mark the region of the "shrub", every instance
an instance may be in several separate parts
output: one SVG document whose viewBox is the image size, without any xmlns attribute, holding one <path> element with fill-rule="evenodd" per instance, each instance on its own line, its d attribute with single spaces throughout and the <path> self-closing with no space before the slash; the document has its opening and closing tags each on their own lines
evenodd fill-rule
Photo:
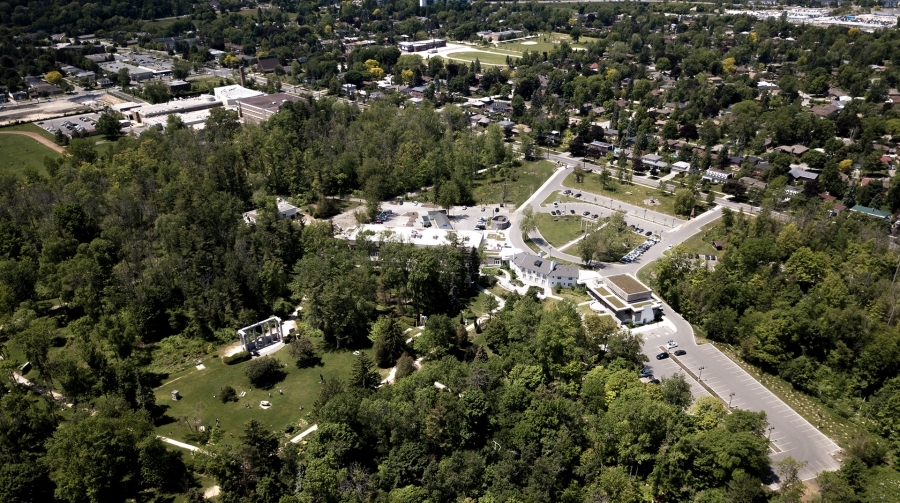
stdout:
<svg viewBox="0 0 900 503">
<path fill-rule="evenodd" d="M 241 351 L 230 356 L 223 358 L 223 362 L 228 365 L 239 363 L 248 360 L 251 356 L 249 352 L 245 351 Z"/>
<path fill-rule="evenodd" d="M 407 353 L 403 353 L 398 360 L 396 365 L 395 380 L 400 379 L 409 375 L 413 373 L 416 369 L 413 358 Z"/>
<path fill-rule="evenodd" d="M 223 403 L 227 403 L 231 401 L 237 402 L 238 400 L 236 390 L 230 386 L 226 386 L 220 390 L 219 398 Z"/>
<path fill-rule="evenodd" d="M 283 378 L 284 374 L 278 361 L 274 358 L 270 356 L 266 356 L 252 360 L 246 367 L 245 374 L 253 385 L 260 386 L 277 382 Z"/>
</svg>

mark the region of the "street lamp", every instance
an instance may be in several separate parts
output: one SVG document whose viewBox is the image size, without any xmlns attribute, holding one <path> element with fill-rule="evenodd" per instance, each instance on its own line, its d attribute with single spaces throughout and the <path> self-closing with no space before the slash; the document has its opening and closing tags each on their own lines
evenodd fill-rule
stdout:
<svg viewBox="0 0 900 503">
<path fill-rule="evenodd" d="M 705 368 L 706 367 L 702 366 L 698 368 L 700 369 L 699 370 L 698 381 L 702 381 L 702 372 Z"/>
<path fill-rule="evenodd" d="M 731 405 L 733 397 L 737 393 L 733 392 L 729 394 L 729 402 L 728 406 L 730 410 L 731 406 Z"/>
<path fill-rule="evenodd" d="M 768 429 L 767 441 L 768 440 L 770 440 L 771 434 L 771 433 L 775 428 L 774 426 L 770 426 Z"/>
</svg>

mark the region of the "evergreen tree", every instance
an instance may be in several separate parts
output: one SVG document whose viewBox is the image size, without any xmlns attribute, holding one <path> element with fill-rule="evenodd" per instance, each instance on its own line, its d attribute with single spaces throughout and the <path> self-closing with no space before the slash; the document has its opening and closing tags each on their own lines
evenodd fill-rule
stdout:
<svg viewBox="0 0 900 503">
<path fill-rule="evenodd" d="M 375 368 L 375 365 L 371 358 L 365 353 L 361 353 L 353 364 L 351 372 L 350 383 L 353 386 L 366 389 L 375 389 L 381 381 L 381 377 Z"/>
</svg>

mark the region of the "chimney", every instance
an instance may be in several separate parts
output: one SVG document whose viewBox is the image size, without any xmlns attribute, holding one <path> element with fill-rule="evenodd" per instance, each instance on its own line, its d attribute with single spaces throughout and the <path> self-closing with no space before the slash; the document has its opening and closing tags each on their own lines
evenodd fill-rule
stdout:
<svg viewBox="0 0 900 503">
<path fill-rule="evenodd" d="M 239 66 L 240 72 L 240 79 L 241 85 L 242 87 L 246 87 L 244 66 Z"/>
</svg>

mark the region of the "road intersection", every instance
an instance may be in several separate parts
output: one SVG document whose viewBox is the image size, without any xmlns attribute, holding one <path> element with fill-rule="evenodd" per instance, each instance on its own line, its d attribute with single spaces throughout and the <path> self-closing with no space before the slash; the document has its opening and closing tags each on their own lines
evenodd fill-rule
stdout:
<svg viewBox="0 0 900 503">
<path fill-rule="evenodd" d="M 789 456 L 806 463 L 799 473 L 802 480 L 812 479 L 822 471 L 836 470 L 841 466 L 835 457 L 841 448 L 828 438 L 712 344 L 697 344 L 692 326 L 667 304 L 663 302 L 664 319 L 662 323 L 636 329 L 644 339 L 643 351 L 650 361 L 649 365 L 657 377 L 667 377 L 679 373 L 684 374 L 690 384 L 695 397 L 711 395 L 710 390 L 729 407 L 757 411 L 765 411 L 771 428 L 768 432 L 772 460 L 779 460 Z M 720 217 L 722 205 L 695 218 L 687 221 L 623 203 L 627 221 L 651 230 L 660 238 L 660 242 L 630 264 L 602 264 L 603 275 L 628 273 L 636 276 L 639 269 L 662 257 L 669 246 L 677 246 L 700 231 L 702 227 Z M 549 212 L 553 207 L 542 205 L 551 195 L 563 189 L 562 183 L 572 168 L 563 164 L 536 192 L 511 215 L 512 226 L 508 234 L 511 246 L 523 250 L 528 250 L 519 227 L 519 219 L 514 216 L 529 205 L 536 212 Z M 566 203 L 565 211 L 575 210 L 576 214 L 586 211 L 607 217 L 615 209 L 593 203 L 594 194 L 587 194 L 582 191 L 582 201 Z M 539 233 L 533 232 L 529 236 L 544 251 L 554 257 L 581 264 L 580 258 L 554 249 L 541 239 Z M 671 340 L 676 341 L 687 354 L 656 361 L 655 355 L 664 351 L 665 344 Z M 742 206 L 722 200 L 728 206 L 738 208 Z M 645 211 L 651 216 L 649 222 L 643 215 Z"/>
</svg>

